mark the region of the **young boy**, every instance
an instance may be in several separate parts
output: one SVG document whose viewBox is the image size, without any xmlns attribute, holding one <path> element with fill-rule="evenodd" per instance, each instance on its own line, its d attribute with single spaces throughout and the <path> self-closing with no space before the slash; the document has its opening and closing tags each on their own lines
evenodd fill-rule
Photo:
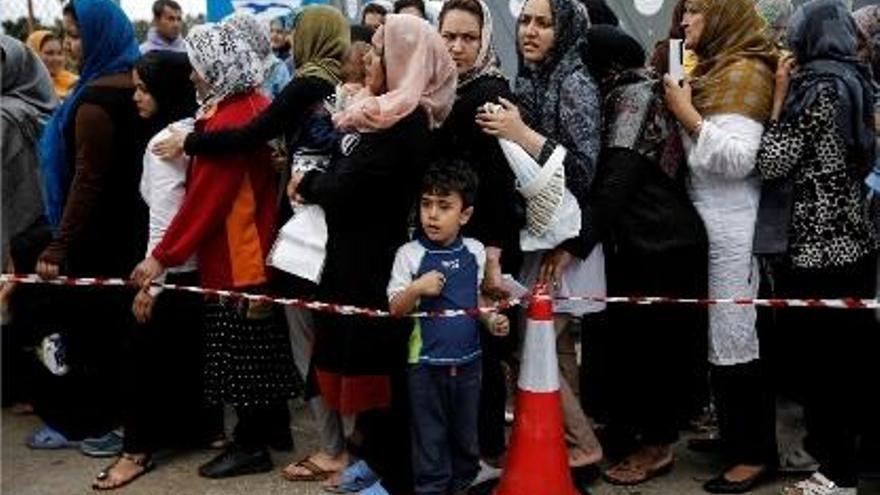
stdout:
<svg viewBox="0 0 880 495">
<path fill-rule="evenodd" d="M 413 463 L 416 494 L 421 495 L 464 493 L 479 472 L 479 453 L 477 427 L 481 377 L 480 348 L 478 323 L 475 317 L 465 315 L 448 318 L 420 318 L 415 321 L 410 340 L 410 366 L 408 375 L 412 420 Z M 417 239 L 402 246 L 397 252 L 388 289 L 390 308 L 394 315 L 404 315 L 416 309 L 420 311 L 475 308 L 479 302 L 479 288 L 483 277 L 486 257 L 484 248 L 478 241 L 460 236 L 460 230 L 471 218 L 477 186 L 476 175 L 468 168 L 456 162 L 431 166 L 424 177 L 420 205 L 422 232 Z M 510 322 L 502 315 L 494 314 L 485 320 L 494 335 L 507 335 Z"/>
</svg>

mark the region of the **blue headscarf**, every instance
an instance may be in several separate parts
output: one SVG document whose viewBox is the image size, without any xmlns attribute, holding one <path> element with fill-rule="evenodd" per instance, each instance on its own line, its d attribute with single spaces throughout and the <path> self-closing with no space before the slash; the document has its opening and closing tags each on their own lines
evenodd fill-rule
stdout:
<svg viewBox="0 0 880 495">
<path fill-rule="evenodd" d="M 67 144 L 63 131 L 72 123 L 81 97 L 86 87 L 95 79 L 106 75 L 131 71 L 140 54 L 131 22 L 118 5 L 109 0 L 72 0 L 82 45 L 83 63 L 79 81 L 65 102 L 57 108 L 48 124 L 40 141 L 40 154 L 47 216 L 54 231 L 58 229 L 63 213 L 71 178 L 70 168 L 67 162 Z"/>
</svg>

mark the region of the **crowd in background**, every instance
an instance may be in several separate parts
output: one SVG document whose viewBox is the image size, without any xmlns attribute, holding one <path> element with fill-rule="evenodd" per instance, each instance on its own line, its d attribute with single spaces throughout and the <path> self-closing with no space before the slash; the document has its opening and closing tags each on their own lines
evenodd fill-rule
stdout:
<svg viewBox="0 0 880 495">
<path fill-rule="evenodd" d="M 709 493 L 746 493 L 784 472 L 803 475 L 781 489 L 784 495 L 854 495 L 860 480 L 880 479 L 880 425 L 876 399 L 880 329 L 872 311 L 809 307 L 781 309 L 741 305 L 605 305 L 605 295 L 701 299 L 802 298 L 874 298 L 877 293 L 880 172 L 877 76 L 880 72 L 880 5 L 852 11 L 845 0 L 811 0 L 796 9 L 789 0 L 679 0 L 666 39 L 646 51 L 602 0 L 526 0 L 516 26 L 518 70 L 513 78 L 502 71 L 493 44 L 492 10 L 481 0 L 446 0 L 433 26 L 421 0 L 368 3 L 356 25 L 332 6 L 308 5 L 295 15 L 266 20 L 243 12 L 181 32 L 182 8 L 173 0 L 156 0 L 148 38 L 138 46 L 130 20 L 111 0 L 71 0 L 63 9 L 63 33 L 37 29 L 24 41 L 2 35 L 3 199 L 2 258 L 5 272 L 130 279 L 129 286 L 3 285 L 4 404 L 46 423 L 26 440 L 32 449 L 79 448 L 85 455 L 115 458 L 93 481 L 96 490 L 119 489 L 155 469 L 154 454 L 166 448 L 217 449 L 217 455 L 197 469 L 200 477 L 221 478 L 273 471 L 272 451 L 294 451 L 289 401 L 302 396 L 314 420 L 320 447 L 279 472 L 292 483 L 319 482 L 330 492 L 372 495 L 489 493 L 505 465 L 508 423 L 526 319 L 523 309 L 498 309 L 483 316 L 409 317 L 413 312 L 472 308 L 500 303 L 522 287 L 542 286 L 552 294 L 566 448 L 573 481 L 582 494 L 600 477 L 614 485 L 637 486 L 675 468 L 674 446 L 685 430 L 704 426 L 717 434 L 690 436 L 688 449 L 723 454 L 728 467 L 702 485 Z M 277 306 L 266 301 L 162 290 L 167 283 L 389 310 L 393 318 L 379 318 Z M 780 400 L 801 404 L 807 437 L 795 448 L 779 449 L 776 410 Z M 670 40 L 684 39 L 683 80 L 671 68 Z M 235 410 L 235 425 L 227 429 L 224 406 Z"/>
</svg>

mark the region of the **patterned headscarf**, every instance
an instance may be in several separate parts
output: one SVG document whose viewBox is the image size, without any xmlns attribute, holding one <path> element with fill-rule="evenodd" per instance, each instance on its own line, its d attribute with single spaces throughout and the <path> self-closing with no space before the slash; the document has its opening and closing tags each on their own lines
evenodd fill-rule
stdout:
<svg viewBox="0 0 880 495">
<path fill-rule="evenodd" d="M 705 116 L 728 113 L 742 114 L 762 123 L 770 117 L 774 87 L 774 76 L 777 58 L 776 47 L 766 34 L 766 23 L 759 15 L 752 0 L 688 0 L 705 18 L 705 27 L 694 50 L 699 58 L 691 83 L 693 88 L 693 102 L 698 111 Z"/>
<path fill-rule="evenodd" d="M 350 43 L 350 30 L 348 22 L 339 10 L 325 5 L 315 5 L 305 7 L 299 16 L 293 38 L 293 52 L 294 62 L 297 69 L 297 77 L 315 77 L 323 79 L 331 84 L 336 85 L 342 82 L 342 67 L 341 60 Z"/>
<path fill-rule="evenodd" d="M 848 148 L 859 153 L 872 165 L 874 154 L 874 92 L 868 67 L 859 57 L 857 51 L 857 26 L 849 10 L 842 0 L 814 0 L 798 8 L 792 18 L 789 30 L 789 40 L 799 66 L 791 81 L 782 116 L 783 120 L 795 119 L 803 115 L 816 99 L 821 88 L 830 85 L 836 88 L 840 108 L 838 114 L 838 129 Z"/>
<path fill-rule="evenodd" d="M 72 5 L 75 13 L 82 45 L 83 61 L 81 74 L 77 85 L 62 105 L 58 107 L 45 129 L 40 142 L 41 165 L 44 183 L 47 217 L 53 229 L 57 229 L 60 224 L 71 178 L 67 146 L 64 131 L 73 122 L 80 99 L 86 87 L 94 80 L 102 76 L 119 73 L 129 73 L 140 54 L 131 22 L 118 5 L 108 0 L 73 0 Z"/>
<path fill-rule="evenodd" d="M 439 34 L 427 21 L 413 15 L 389 14 L 384 25 L 379 28 L 373 38 L 373 45 L 381 52 L 384 63 L 387 91 L 380 95 L 372 95 L 366 87 L 346 109 L 334 118 L 337 126 L 344 129 L 353 128 L 363 132 L 372 132 L 388 129 L 420 107 L 427 112 L 431 129 L 439 127 L 452 110 L 457 88 L 457 74 L 456 67 Z"/>
<path fill-rule="evenodd" d="M 242 11 L 238 11 L 224 19 L 222 23 L 230 27 L 239 33 L 250 47 L 264 62 L 272 53 L 268 26 L 264 24 L 252 14 Z"/>
<path fill-rule="evenodd" d="M 854 18 L 860 30 L 870 38 L 880 32 L 880 5 L 870 5 L 859 9 L 853 13 Z"/>
<path fill-rule="evenodd" d="M 784 47 L 786 43 L 786 36 L 789 20 L 794 11 L 794 7 L 791 0 L 757 0 L 756 7 L 759 13 L 768 25 L 773 37 L 774 42 L 780 47 Z"/>
<path fill-rule="evenodd" d="M 880 81 L 880 5 L 870 5 L 862 8 L 856 11 L 853 15 L 858 26 L 870 46 L 870 50 L 866 52 L 871 59 L 870 61 L 875 81 Z"/>
<path fill-rule="evenodd" d="M 555 32 L 554 44 L 544 61 L 536 66 L 530 66 L 524 59 L 517 43 L 517 49 L 520 69 L 516 79 L 515 92 L 527 121 L 539 127 L 541 131 L 555 137 L 562 135 L 560 127 L 567 124 L 558 121 L 561 89 L 563 83 L 571 74 L 580 71 L 587 75 L 587 70 L 583 63 L 581 54 L 586 51 L 587 39 L 586 37 L 590 24 L 586 9 L 582 4 L 573 0 L 550 0 Z"/>
<path fill-rule="evenodd" d="M 199 101 L 203 108 L 214 105 L 232 95 L 246 92 L 259 87 L 263 80 L 263 65 L 258 55 L 250 47 L 242 36 L 236 31 L 224 24 L 206 24 L 193 27 L 185 41 L 189 58 L 194 70 L 203 77 L 211 88 L 210 92 Z"/>
<path fill-rule="evenodd" d="M 483 0 L 475 0 L 482 12 L 481 44 L 473 67 L 463 74 L 459 75 L 458 82 L 459 89 L 463 88 L 472 82 L 485 76 L 490 77 L 506 78 L 500 67 L 500 63 L 496 53 L 493 47 L 493 23 L 490 9 Z"/>
</svg>

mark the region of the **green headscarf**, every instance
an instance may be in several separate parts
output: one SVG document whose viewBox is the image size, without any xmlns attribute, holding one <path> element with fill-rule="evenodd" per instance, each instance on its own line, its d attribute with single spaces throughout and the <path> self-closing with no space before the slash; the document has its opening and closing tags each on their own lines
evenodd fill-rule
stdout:
<svg viewBox="0 0 880 495">
<path fill-rule="evenodd" d="M 317 77 L 325 80 L 334 85 L 342 83 L 342 58 L 350 43 L 350 29 L 347 21 L 340 11 L 332 7 L 324 5 L 314 5 L 305 7 L 300 15 L 295 27 L 293 38 L 293 54 L 298 77 Z"/>
</svg>

